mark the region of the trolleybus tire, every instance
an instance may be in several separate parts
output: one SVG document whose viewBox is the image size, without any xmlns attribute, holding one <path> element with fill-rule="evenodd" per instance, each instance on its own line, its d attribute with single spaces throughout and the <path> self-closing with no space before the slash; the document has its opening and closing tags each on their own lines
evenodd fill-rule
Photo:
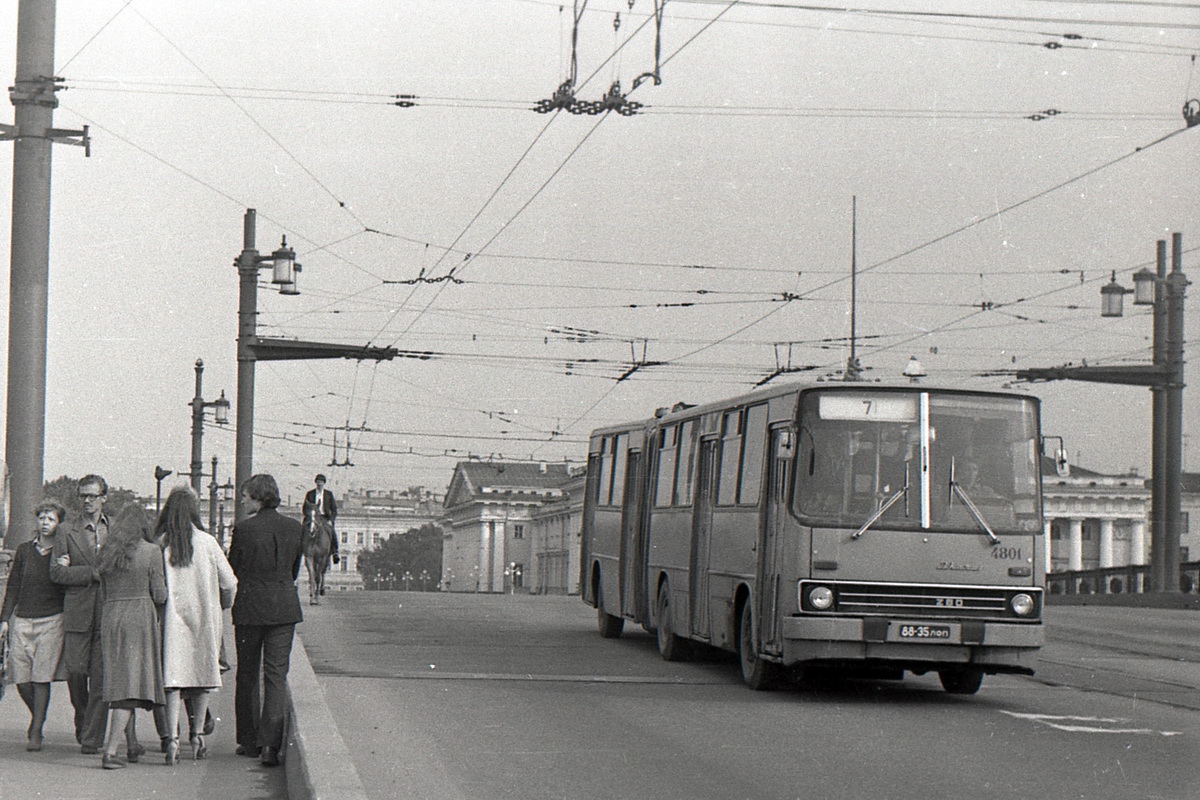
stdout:
<svg viewBox="0 0 1200 800">
<path fill-rule="evenodd" d="M 603 599 L 597 585 L 596 598 L 597 620 L 598 632 L 602 638 L 611 639 L 619 638 L 623 631 L 625 621 L 622 617 L 609 614 L 603 609 Z"/>
<path fill-rule="evenodd" d="M 740 618 L 738 641 L 738 653 L 741 672 L 744 683 L 753 690 L 758 691 L 770 690 L 777 685 L 781 670 L 777 664 L 762 659 L 758 654 L 753 631 L 753 614 L 752 601 L 748 598 L 743 603 Z"/>
<path fill-rule="evenodd" d="M 656 635 L 658 651 L 663 660 L 670 662 L 686 660 L 688 641 L 673 633 L 669 585 L 665 580 L 659 588 L 657 604 L 657 622 Z"/>
<path fill-rule="evenodd" d="M 597 609 L 597 617 L 598 631 L 602 638 L 611 639 L 619 638 L 622 634 L 624 625 L 624 619 L 607 613 L 601 609 Z"/>
<path fill-rule="evenodd" d="M 939 679 L 945 691 L 952 694 L 975 694 L 981 686 L 983 675 L 982 670 L 967 668 L 947 668 L 938 670 Z"/>
</svg>

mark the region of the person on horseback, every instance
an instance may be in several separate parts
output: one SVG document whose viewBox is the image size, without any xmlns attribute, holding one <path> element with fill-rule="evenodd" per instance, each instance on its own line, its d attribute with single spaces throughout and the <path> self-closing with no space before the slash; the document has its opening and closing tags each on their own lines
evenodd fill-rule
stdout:
<svg viewBox="0 0 1200 800">
<path fill-rule="evenodd" d="M 325 488 L 327 480 L 325 474 L 317 474 L 314 479 L 315 488 L 306 493 L 303 504 L 303 523 L 306 531 L 310 529 L 314 515 L 321 516 L 328 521 L 331 532 L 331 542 L 330 551 L 333 563 L 337 564 L 341 561 L 338 549 L 339 539 L 336 529 L 337 505 L 333 493 Z"/>
</svg>

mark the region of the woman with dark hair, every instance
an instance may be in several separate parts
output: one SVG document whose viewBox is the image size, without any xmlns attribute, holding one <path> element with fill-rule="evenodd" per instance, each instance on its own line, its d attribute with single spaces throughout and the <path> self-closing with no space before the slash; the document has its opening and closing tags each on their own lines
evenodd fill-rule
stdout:
<svg viewBox="0 0 1200 800">
<path fill-rule="evenodd" d="M 154 544 L 150 526 L 144 511 L 136 505 L 129 505 L 119 514 L 100 554 L 101 597 L 103 602 L 100 637 L 104 667 L 103 698 L 110 708 L 109 728 L 102 763 L 104 769 L 122 769 L 126 763 L 117 757 L 118 735 L 134 715 L 136 709 L 152 710 L 154 706 L 164 704 L 161 639 L 156 606 L 161 606 L 167 598 L 162 551 Z M 142 751 L 131 738 L 128 744 L 129 761 L 136 760 L 133 754 Z"/>
<path fill-rule="evenodd" d="M 237 653 L 235 702 L 237 754 L 260 758 L 264 766 L 277 766 L 283 744 L 287 691 L 287 676 L 295 624 L 303 619 L 296 584 L 302 557 L 302 527 L 300 521 L 285 517 L 276 510 L 281 500 L 275 479 L 266 473 L 252 476 L 241 487 L 241 500 L 248 514 L 234 526 L 228 560 L 239 582 L 232 613 Z M 263 686 L 261 708 L 259 704 L 260 669 Z"/>
<path fill-rule="evenodd" d="M 238 581 L 216 540 L 202 529 L 197 497 L 185 486 L 171 491 L 160 513 L 156 533 L 162 546 L 167 588 L 167 598 L 163 616 L 163 675 L 166 694 L 167 765 L 178 763 L 178 738 L 181 698 L 189 698 L 193 735 L 190 739 L 193 760 L 203 758 L 207 751 L 202 733 L 209 704 L 209 692 L 221 685 L 219 655 L 223 629 L 222 596 L 232 597 Z"/>
<path fill-rule="evenodd" d="M 9 637 L 10 654 L 5 679 L 16 684 L 18 693 L 30 712 L 31 722 L 27 731 L 27 751 L 41 751 L 43 743 L 43 729 L 51 696 L 51 680 L 66 680 L 60 666 L 64 638 L 62 617 L 65 589 L 51 581 L 49 572 L 57 526 L 66 519 L 66 509 L 55 500 L 44 500 L 33 509 L 37 524 L 37 537 L 17 546 L 8 578 L 3 604 L 0 608 L 0 638 Z"/>
</svg>

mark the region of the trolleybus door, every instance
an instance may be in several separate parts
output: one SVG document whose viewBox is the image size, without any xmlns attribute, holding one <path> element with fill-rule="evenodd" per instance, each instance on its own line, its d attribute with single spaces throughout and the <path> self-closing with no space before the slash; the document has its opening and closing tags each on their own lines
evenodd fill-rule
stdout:
<svg viewBox="0 0 1200 800">
<path fill-rule="evenodd" d="M 692 635 L 706 639 L 710 638 L 709 591 L 709 556 L 713 505 L 715 500 L 716 480 L 716 454 L 719 440 L 712 438 L 701 439 L 696 488 L 693 522 L 692 549 L 690 567 L 690 611 Z"/>
<path fill-rule="evenodd" d="M 623 616 L 637 620 L 644 619 L 645 552 L 642 519 L 643 515 L 642 470 L 642 452 L 630 449 L 625 473 L 620 550 L 620 582 L 621 612 Z"/>
<path fill-rule="evenodd" d="M 771 430 L 767 500 L 762 527 L 759 570 L 756 586 L 758 597 L 757 617 L 762 649 L 777 655 L 780 651 L 779 618 L 779 599 L 781 551 L 787 517 L 787 490 L 793 446 L 792 431 L 784 426 Z"/>
</svg>

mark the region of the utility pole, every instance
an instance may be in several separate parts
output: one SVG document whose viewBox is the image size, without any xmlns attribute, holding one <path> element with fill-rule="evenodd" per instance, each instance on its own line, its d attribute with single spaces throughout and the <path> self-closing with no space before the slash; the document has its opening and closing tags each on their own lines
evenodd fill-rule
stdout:
<svg viewBox="0 0 1200 800">
<path fill-rule="evenodd" d="M 260 256 L 256 248 L 256 210 L 248 208 L 243 219 L 243 249 L 234 262 L 239 274 L 239 309 L 238 314 L 235 485 L 235 521 L 242 516 L 241 486 L 253 475 L 253 445 L 255 366 L 257 361 L 341 358 L 360 360 L 391 360 L 400 352 L 394 347 L 357 346 L 262 337 L 257 335 L 257 295 L 259 271 L 264 268 L 274 268 L 273 283 L 280 285 L 280 294 L 299 295 L 293 271 L 300 272 L 300 265 L 294 263 L 294 254 L 284 240 L 280 247 L 269 256 Z"/>
<path fill-rule="evenodd" d="M 1108 366 L 1087 366 L 1025 369 L 1016 371 L 1018 380 L 1074 380 L 1150 387 L 1152 394 L 1151 562 L 1151 591 L 1179 592 L 1180 543 L 1184 525 L 1181 506 L 1184 366 L 1184 314 L 1187 280 L 1182 270 L 1182 234 L 1174 233 L 1172 237 L 1172 269 L 1167 272 L 1167 242 L 1157 241 L 1157 271 L 1142 270 L 1135 274 L 1135 305 L 1153 305 L 1153 355 L 1151 364 Z M 1101 289 L 1103 303 L 1102 316 L 1121 316 L 1121 297 L 1130 291 L 1116 284 L 1115 279 Z"/>
<path fill-rule="evenodd" d="M 198 358 L 194 365 L 195 375 L 195 396 L 189 404 L 192 409 L 190 478 L 191 486 L 198 498 L 202 495 L 202 460 L 202 444 L 204 417 L 204 410 L 209 407 L 214 409 L 215 422 L 221 426 L 228 423 L 228 411 L 231 405 L 222 391 L 218 400 L 209 402 L 203 400 L 202 389 L 202 379 L 204 368 L 204 361 Z M 212 477 L 215 482 L 215 469 Z"/>
<path fill-rule="evenodd" d="M 216 537 L 218 534 L 215 527 L 217 524 L 217 516 L 218 494 L 219 486 L 217 480 L 217 474 L 218 458 L 214 455 L 211 460 L 211 480 L 209 486 L 209 515 L 208 519 L 209 527 L 209 532 Z"/>
<path fill-rule="evenodd" d="M 6 439 L 5 461 L 11 476 L 10 502 L 16 519 L 24 521 L 42 494 L 44 477 L 45 415 L 49 243 L 52 143 L 59 142 L 88 146 L 88 131 L 66 131 L 53 128 L 53 110 L 57 105 L 56 92 L 62 79 L 54 77 L 54 55 L 56 8 L 55 0 L 18 0 L 16 78 L 8 93 L 14 108 L 14 125 L 0 124 L 0 140 L 14 141 Z M 10 525 L 5 541 L 10 549 L 29 537 L 28 525 Z"/>
</svg>

